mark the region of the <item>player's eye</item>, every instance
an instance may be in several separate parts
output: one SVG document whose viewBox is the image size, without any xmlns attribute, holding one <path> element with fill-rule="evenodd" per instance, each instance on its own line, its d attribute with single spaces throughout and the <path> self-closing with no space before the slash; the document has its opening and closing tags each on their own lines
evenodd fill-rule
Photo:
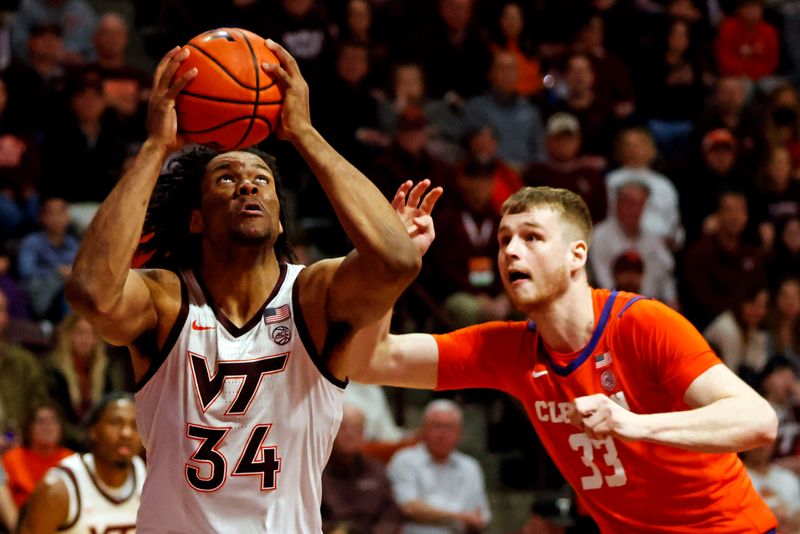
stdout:
<svg viewBox="0 0 800 534">
<path fill-rule="evenodd" d="M 217 182 L 232 182 L 234 181 L 234 177 L 230 174 L 225 173 L 227 174 L 220 175 L 217 180 Z"/>
<path fill-rule="evenodd" d="M 269 177 L 268 177 L 265 175 L 259 175 L 255 177 L 255 180 L 261 182 L 266 183 L 264 184 L 269 183 Z"/>
</svg>

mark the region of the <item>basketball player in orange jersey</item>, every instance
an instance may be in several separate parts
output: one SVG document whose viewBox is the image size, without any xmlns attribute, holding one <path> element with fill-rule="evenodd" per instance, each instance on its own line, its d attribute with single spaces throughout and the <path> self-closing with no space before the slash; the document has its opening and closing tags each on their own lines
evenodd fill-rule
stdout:
<svg viewBox="0 0 800 534">
<path fill-rule="evenodd" d="M 528 321 L 486 323 L 442 335 L 413 334 L 381 337 L 371 362 L 351 379 L 408 387 L 441 389 L 496 388 L 520 399 L 548 452 L 604 533 L 773 533 L 777 521 L 755 491 L 735 452 L 759 446 L 776 438 L 777 418 L 769 404 L 722 364 L 690 322 L 662 303 L 633 294 L 590 288 L 585 268 L 591 231 L 591 217 L 584 202 L 574 193 L 561 189 L 527 187 L 512 195 L 504 204 L 499 232 L 499 269 L 507 292 L 514 306 L 528 316 Z"/>
<path fill-rule="evenodd" d="M 110 343 L 129 346 L 138 386 L 136 396 L 137 424 L 149 457 L 136 532 L 233 532 L 320 533 L 321 475 L 341 420 L 343 389 L 363 356 L 346 349 L 357 329 L 382 317 L 420 269 L 421 253 L 430 241 L 425 226 L 440 189 L 420 198 L 429 182 L 401 187 L 393 209 L 372 183 L 339 155 L 310 124 L 307 87 L 295 61 L 281 46 L 267 42 L 281 63 L 263 67 L 283 85 L 284 99 L 278 135 L 293 144 L 319 179 L 355 249 L 348 257 L 321 261 L 307 268 L 289 263 L 278 177 L 272 158 L 252 150 L 220 153 L 196 148 L 172 160 L 161 180 L 158 175 L 169 153 L 180 146 L 173 101 L 197 70 L 174 76 L 189 50 L 175 48 L 163 58 L 156 69 L 148 114 L 148 137 L 133 164 L 103 203 L 84 237 L 68 286 L 69 301 Z M 151 248 L 152 257 L 173 269 L 134 270 L 130 267 L 144 224 L 153 231 L 150 240 L 171 248 Z"/>
</svg>

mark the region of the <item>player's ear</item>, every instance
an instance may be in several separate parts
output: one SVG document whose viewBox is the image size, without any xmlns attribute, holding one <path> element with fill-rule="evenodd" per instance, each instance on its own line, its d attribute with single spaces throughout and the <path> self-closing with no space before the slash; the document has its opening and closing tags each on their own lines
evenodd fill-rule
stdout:
<svg viewBox="0 0 800 534">
<path fill-rule="evenodd" d="M 588 258 L 588 245 L 584 239 L 578 239 L 572 243 L 571 250 L 571 256 L 570 260 L 571 266 L 571 270 L 575 271 L 584 267 Z"/>
<path fill-rule="evenodd" d="M 203 232 L 204 228 L 204 223 L 199 208 L 191 211 L 189 223 L 189 229 L 190 233 L 194 234 L 198 234 Z"/>
</svg>

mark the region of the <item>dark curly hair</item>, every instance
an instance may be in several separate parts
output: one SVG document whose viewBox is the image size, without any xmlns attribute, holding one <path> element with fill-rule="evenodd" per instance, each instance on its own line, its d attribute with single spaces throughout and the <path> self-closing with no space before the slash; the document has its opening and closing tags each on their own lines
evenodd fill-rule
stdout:
<svg viewBox="0 0 800 534">
<path fill-rule="evenodd" d="M 189 232 L 190 213 L 201 205 L 201 182 L 209 161 L 223 152 L 205 147 L 196 147 L 178 156 L 168 164 L 166 172 L 160 175 L 150 199 L 143 228 L 141 240 L 134 257 L 134 262 L 137 267 L 177 270 L 198 267 L 201 251 L 201 236 Z M 256 155 L 265 162 L 273 174 L 277 197 L 281 207 L 279 219 L 284 231 L 278 237 L 274 246 L 275 253 L 278 260 L 288 262 L 296 261 L 288 236 L 289 226 L 286 218 L 285 197 L 275 158 L 255 148 L 241 150 Z"/>
</svg>

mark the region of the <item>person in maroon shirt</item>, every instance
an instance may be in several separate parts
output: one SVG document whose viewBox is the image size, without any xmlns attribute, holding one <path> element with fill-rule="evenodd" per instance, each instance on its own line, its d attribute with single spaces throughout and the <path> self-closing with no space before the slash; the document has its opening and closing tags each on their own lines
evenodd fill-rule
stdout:
<svg viewBox="0 0 800 534">
<path fill-rule="evenodd" d="M 698 328 L 702 328 L 714 317 L 733 306 L 742 296 L 746 283 L 765 283 L 764 258 L 761 249 L 743 241 L 742 236 L 748 221 L 748 209 L 746 196 L 740 192 L 728 191 L 720 196 L 716 216 L 709 225 L 710 232 L 689 248 L 684 259 L 684 273 L 687 298 L 683 301 L 686 305 L 686 314 Z"/>
</svg>

